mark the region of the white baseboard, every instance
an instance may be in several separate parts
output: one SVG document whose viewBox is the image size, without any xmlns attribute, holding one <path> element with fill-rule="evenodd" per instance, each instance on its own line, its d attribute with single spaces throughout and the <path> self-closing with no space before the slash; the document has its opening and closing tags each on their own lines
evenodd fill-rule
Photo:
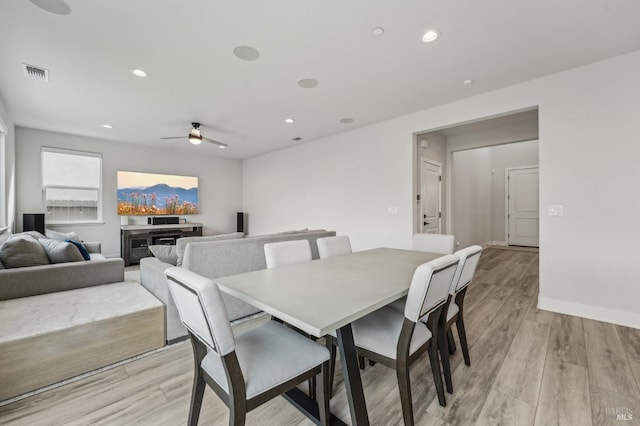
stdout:
<svg viewBox="0 0 640 426">
<path fill-rule="evenodd" d="M 554 299 L 539 297 L 537 305 L 538 309 L 564 314 L 630 327 L 640 329 L 640 314 L 632 312 L 594 306 Z"/>
<path fill-rule="evenodd" d="M 493 241 L 489 244 L 496 246 L 508 246 L 507 242 L 505 241 Z"/>
</svg>

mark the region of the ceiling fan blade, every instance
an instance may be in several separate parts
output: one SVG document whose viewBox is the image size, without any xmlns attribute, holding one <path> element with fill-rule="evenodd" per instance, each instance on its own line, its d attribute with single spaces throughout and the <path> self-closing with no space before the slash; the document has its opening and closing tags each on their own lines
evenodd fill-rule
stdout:
<svg viewBox="0 0 640 426">
<path fill-rule="evenodd" d="M 217 141 L 204 137 L 203 136 L 203 140 L 207 141 L 208 142 L 216 145 L 222 148 L 226 148 L 228 145 L 224 143 Z"/>
<path fill-rule="evenodd" d="M 184 136 L 179 136 L 175 137 L 162 137 L 159 139 L 186 139 L 186 137 Z"/>
</svg>

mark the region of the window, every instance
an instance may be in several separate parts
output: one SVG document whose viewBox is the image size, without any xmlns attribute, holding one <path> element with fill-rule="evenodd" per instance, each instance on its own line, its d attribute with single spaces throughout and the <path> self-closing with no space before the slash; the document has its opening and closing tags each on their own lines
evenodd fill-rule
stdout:
<svg viewBox="0 0 640 426">
<path fill-rule="evenodd" d="M 102 154 L 86 152 L 66 150 L 42 147 L 42 173 L 43 207 L 47 223 L 94 223 L 102 221 Z"/>
</svg>

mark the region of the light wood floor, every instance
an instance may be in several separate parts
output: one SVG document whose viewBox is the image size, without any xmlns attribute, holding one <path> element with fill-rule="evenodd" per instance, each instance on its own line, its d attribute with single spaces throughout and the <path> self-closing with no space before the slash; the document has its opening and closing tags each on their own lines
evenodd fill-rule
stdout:
<svg viewBox="0 0 640 426">
<path fill-rule="evenodd" d="M 467 294 L 465 309 L 472 364 L 469 368 L 461 361 L 460 350 L 452 357 L 454 394 L 447 394 L 447 408 L 440 407 L 436 399 L 427 358 L 415 364 L 411 374 L 416 425 L 629 425 L 640 424 L 640 330 L 537 310 L 535 306 L 538 289 L 538 254 L 524 251 L 488 249 L 483 252 L 476 278 Z M 0 424 L 39 425 L 135 424 L 150 425 L 184 425 L 187 417 L 193 367 L 190 344 L 184 342 L 158 353 L 55 389 L 0 407 Z M 390 425 L 403 424 L 395 373 L 378 364 L 365 370 L 362 374 L 370 419 L 373 425 Z M 278 398 L 250 413 L 247 420 L 248 425 L 312 425 L 284 399 Z M 200 424 L 226 425 L 228 417 L 226 407 L 207 389 Z M 342 380 L 338 371 L 335 396 L 331 401 L 332 411 L 348 422 L 349 416 Z M 616 420 L 616 414 L 626 414 L 630 421 Z"/>
</svg>

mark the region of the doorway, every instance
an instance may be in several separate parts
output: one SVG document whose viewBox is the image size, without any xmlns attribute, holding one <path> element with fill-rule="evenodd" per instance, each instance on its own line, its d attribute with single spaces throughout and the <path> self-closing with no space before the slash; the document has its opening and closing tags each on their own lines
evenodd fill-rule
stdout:
<svg viewBox="0 0 640 426">
<path fill-rule="evenodd" d="M 424 157 L 421 159 L 420 176 L 420 192 L 418 201 L 420 210 L 419 222 L 417 228 L 420 233 L 440 234 L 442 230 L 441 224 L 442 210 L 442 166 L 439 162 Z"/>
<path fill-rule="evenodd" d="M 505 178 L 507 182 L 505 195 L 506 199 L 505 203 L 506 209 L 506 232 L 508 245 L 535 247 L 539 247 L 539 211 L 538 166 L 527 166 L 521 167 L 505 168 Z"/>
</svg>

